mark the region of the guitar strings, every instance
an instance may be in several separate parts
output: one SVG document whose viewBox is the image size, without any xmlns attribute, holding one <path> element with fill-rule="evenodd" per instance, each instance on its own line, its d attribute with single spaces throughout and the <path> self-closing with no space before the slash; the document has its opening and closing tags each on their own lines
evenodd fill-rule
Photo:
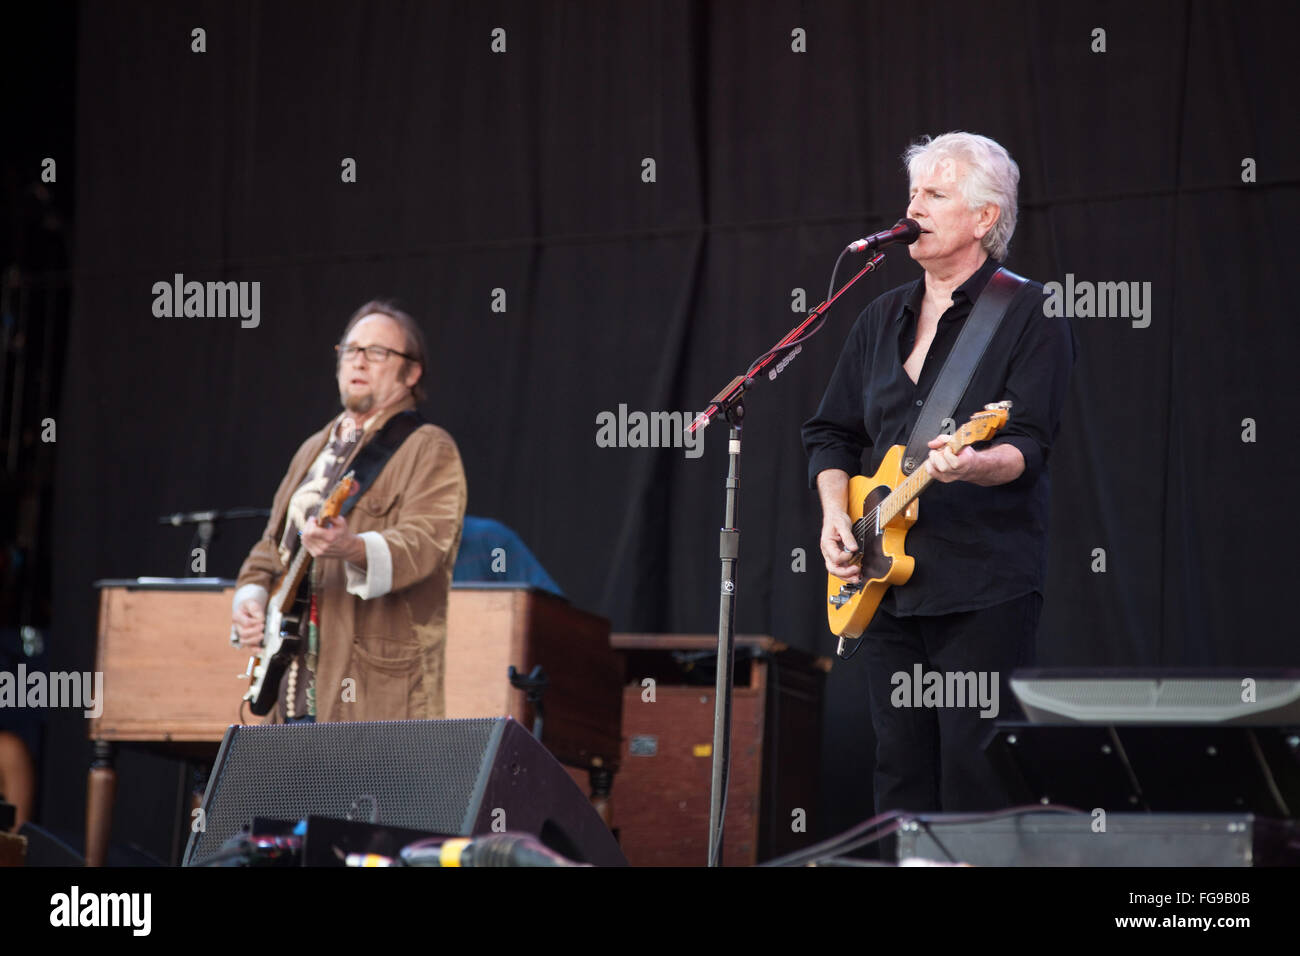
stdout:
<svg viewBox="0 0 1300 956">
<path fill-rule="evenodd" d="M 859 545 L 859 550 L 853 560 L 859 564 L 863 559 L 863 550 L 865 546 L 865 535 L 869 526 L 874 523 L 879 534 L 880 530 L 880 509 L 881 505 L 877 505 L 871 512 L 866 513 L 852 525 Z"/>
<path fill-rule="evenodd" d="M 879 505 L 870 512 L 864 515 L 853 524 L 854 534 L 860 548 L 852 560 L 860 565 L 864 557 L 865 543 L 865 533 L 870 524 L 869 518 L 873 519 L 875 524 L 879 528 Z"/>
</svg>

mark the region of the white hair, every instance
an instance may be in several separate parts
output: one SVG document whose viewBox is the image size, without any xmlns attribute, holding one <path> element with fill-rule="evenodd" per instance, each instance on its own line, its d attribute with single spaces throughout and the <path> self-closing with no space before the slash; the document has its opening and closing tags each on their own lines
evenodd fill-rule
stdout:
<svg viewBox="0 0 1300 956">
<path fill-rule="evenodd" d="M 1017 220 L 1017 194 L 1020 175 L 1018 166 L 1004 147 L 988 137 L 965 132 L 950 132 L 933 138 L 926 136 L 908 148 L 903 155 L 911 184 L 931 174 L 945 160 L 962 162 L 968 170 L 960 183 L 961 193 L 972 210 L 977 210 L 987 204 L 998 205 L 1000 212 L 998 219 L 980 243 L 990 256 L 1000 261 L 1005 260 Z"/>
</svg>

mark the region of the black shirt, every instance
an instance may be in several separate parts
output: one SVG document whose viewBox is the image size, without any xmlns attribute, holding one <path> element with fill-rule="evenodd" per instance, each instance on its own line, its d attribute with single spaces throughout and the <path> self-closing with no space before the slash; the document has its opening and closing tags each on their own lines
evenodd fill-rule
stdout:
<svg viewBox="0 0 1300 956">
<path fill-rule="evenodd" d="M 1067 319 L 1044 315 L 1042 285 L 1031 282 L 1015 296 L 953 416 L 958 428 L 988 402 L 1013 401 L 1008 424 L 990 441 L 974 445 L 976 451 L 1002 444 L 1014 444 L 1025 460 L 1025 473 L 1009 483 L 985 488 L 968 482 L 932 482 L 918 499 L 918 521 L 907 534 L 905 552 L 915 558 L 915 571 L 907 584 L 888 589 L 880 607 L 898 616 L 943 614 L 988 607 L 1044 588 L 1049 502 L 1048 454 L 1058 428 L 1078 344 Z M 924 291 L 924 278 L 882 294 L 862 312 L 848 336 L 817 413 L 801 430 L 813 488 L 820 471 L 838 468 L 850 474 L 874 474 L 891 445 L 906 445 L 924 403 L 976 300 L 1000 263 L 991 258 L 952 294 L 952 305 L 941 317 L 915 385 L 903 367 L 913 348 Z M 862 452 L 868 453 L 869 466 L 862 470 Z"/>
</svg>

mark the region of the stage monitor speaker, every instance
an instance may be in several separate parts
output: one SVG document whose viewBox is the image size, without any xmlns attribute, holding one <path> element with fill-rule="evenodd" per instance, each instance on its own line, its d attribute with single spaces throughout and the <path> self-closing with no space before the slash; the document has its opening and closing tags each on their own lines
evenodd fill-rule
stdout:
<svg viewBox="0 0 1300 956">
<path fill-rule="evenodd" d="M 1169 812 L 1248 812 L 1264 817 L 1295 818 L 1300 810 L 1300 734 L 1294 728 L 1207 724 L 1150 726 L 1071 724 L 1058 725 L 1000 722 L 984 750 L 1016 804 L 1055 803 L 1086 809 Z"/>
<path fill-rule="evenodd" d="M 511 717 L 478 719 L 232 726 L 226 731 L 202 803 L 202 829 L 191 834 L 183 862 L 185 866 L 202 865 L 256 816 L 295 821 L 310 815 L 388 825 L 465 837 L 502 830 L 530 833 L 554 851 L 574 861 L 602 865 L 625 865 L 626 861 L 612 835 L 584 795 L 552 755 Z"/>
<path fill-rule="evenodd" d="M 1300 830 L 1293 821 L 1264 820 L 1248 814 L 1166 814 L 1108 813 L 1101 831 L 1093 814 L 1036 812 L 974 821 L 971 814 L 926 814 L 904 825 L 897 835 L 897 861 L 912 859 L 983 866 L 1212 867 L 1293 866 L 1300 862 Z"/>
<path fill-rule="evenodd" d="M 1094 668 L 1020 669 L 1010 677 L 1011 688 L 1030 723 L 1153 724 L 1300 725 L 1300 669 L 1243 667 L 1208 669 L 1184 668 Z"/>
</svg>

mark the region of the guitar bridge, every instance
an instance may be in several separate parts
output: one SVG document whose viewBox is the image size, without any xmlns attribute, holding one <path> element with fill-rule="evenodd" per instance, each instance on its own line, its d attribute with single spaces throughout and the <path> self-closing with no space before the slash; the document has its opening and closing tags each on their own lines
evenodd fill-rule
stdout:
<svg viewBox="0 0 1300 956">
<path fill-rule="evenodd" d="M 828 598 L 829 604 L 837 609 L 841 608 L 851 600 L 855 595 L 861 591 L 861 585 L 845 584 L 841 586 L 839 593 Z"/>
</svg>

